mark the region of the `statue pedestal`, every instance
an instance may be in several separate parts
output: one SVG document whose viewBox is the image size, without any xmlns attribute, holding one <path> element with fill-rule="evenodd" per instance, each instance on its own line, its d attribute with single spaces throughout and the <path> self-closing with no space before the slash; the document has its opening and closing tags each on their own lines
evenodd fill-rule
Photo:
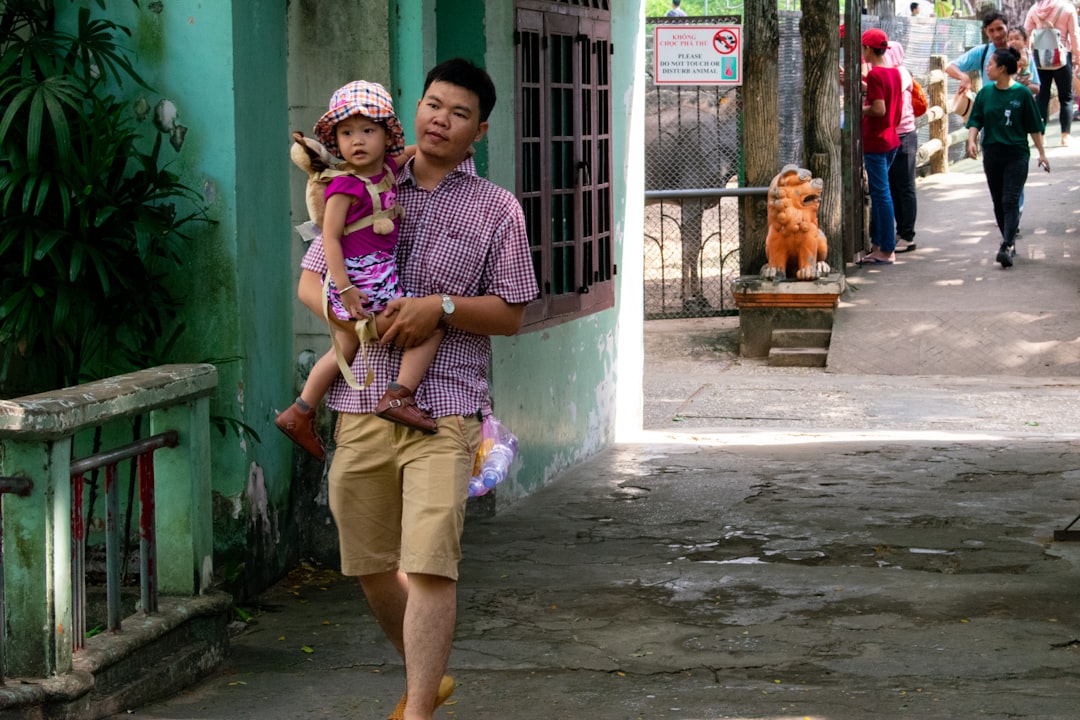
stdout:
<svg viewBox="0 0 1080 720">
<path fill-rule="evenodd" d="M 749 358 L 768 357 L 772 346 L 774 330 L 831 330 L 839 297 L 844 288 L 844 279 L 841 273 L 832 273 L 818 280 L 776 281 L 755 276 L 742 276 L 732 282 L 732 290 L 735 303 L 739 311 L 740 331 L 740 356 Z"/>
</svg>

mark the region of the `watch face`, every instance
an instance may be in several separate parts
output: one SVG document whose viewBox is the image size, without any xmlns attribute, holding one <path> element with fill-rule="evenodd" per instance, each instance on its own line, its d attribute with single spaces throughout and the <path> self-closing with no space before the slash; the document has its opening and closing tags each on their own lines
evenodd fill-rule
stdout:
<svg viewBox="0 0 1080 720">
<path fill-rule="evenodd" d="M 447 295 L 443 295 L 442 300 L 442 309 L 444 313 L 448 315 L 453 313 L 455 309 L 455 306 L 451 298 Z"/>
</svg>

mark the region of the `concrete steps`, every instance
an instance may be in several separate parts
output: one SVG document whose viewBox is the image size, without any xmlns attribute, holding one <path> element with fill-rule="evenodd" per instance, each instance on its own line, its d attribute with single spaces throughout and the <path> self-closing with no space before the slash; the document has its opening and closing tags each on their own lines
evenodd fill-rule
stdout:
<svg viewBox="0 0 1080 720">
<path fill-rule="evenodd" d="M 0 690 L 0 719 L 5 720 L 96 720 L 125 713 L 131 709 L 178 693 L 213 671 L 228 655 L 232 596 L 219 591 L 208 591 L 197 597 L 159 597 L 159 612 L 151 615 L 136 614 L 123 620 L 120 632 L 100 634 L 87 639 L 85 648 L 74 655 L 72 670 L 49 678 L 7 678 Z"/>
<path fill-rule="evenodd" d="M 771 340 L 767 365 L 775 367 L 825 367 L 831 338 L 831 330 L 823 329 L 774 329 L 771 334 Z"/>
</svg>

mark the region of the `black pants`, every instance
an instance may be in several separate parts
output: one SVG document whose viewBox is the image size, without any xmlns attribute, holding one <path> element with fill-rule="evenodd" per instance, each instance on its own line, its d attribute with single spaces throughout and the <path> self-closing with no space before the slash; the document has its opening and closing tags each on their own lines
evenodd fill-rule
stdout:
<svg viewBox="0 0 1080 720">
<path fill-rule="evenodd" d="M 1040 83 L 1040 90 L 1037 97 L 1037 105 L 1041 116 L 1045 124 L 1047 120 L 1051 89 L 1051 80 L 1056 84 L 1060 108 L 1059 113 L 1059 120 L 1062 134 L 1069 134 L 1071 130 L 1073 90 L 1072 86 L 1073 66 L 1071 52 L 1067 56 L 1066 64 L 1062 67 L 1054 70 L 1037 69 Z"/>
<path fill-rule="evenodd" d="M 1010 246 L 1014 245 L 1020 219 L 1019 204 L 1029 170 L 1030 156 L 1028 149 L 1016 146 L 997 144 L 984 144 L 982 149 L 984 170 L 993 203 L 995 218 L 1004 243 Z"/>
<path fill-rule="evenodd" d="M 917 130 L 900 135 L 900 145 L 896 156 L 889 170 L 889 183 L 894 209 L 897 237 L 909 242 L 914 239 L 917 210 L 917 202 L 915 185 L 916 173 L 916 158 L 918 147 Z"/>
</svg>

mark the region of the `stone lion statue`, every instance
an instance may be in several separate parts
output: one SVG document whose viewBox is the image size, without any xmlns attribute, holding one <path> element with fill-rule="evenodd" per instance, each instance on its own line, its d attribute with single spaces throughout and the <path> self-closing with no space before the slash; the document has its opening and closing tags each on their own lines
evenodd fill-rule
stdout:
<svg viewBox="0 0 1080 720">
<path fill-rule="evenodd" d="M 831 271 L 825 260 L 827 255 L 827 242 L 824 233 L 819 229 L 817 216 L 823 182 L 820 178 L 813 178 L 809 170 L 790 164 L 783 167 L 770 183 L 767 206 L 768 232 L 765 245 L 767 260 L 760 273 L 762 277 L 778 280 L 792 279 L 815 280 Z"/>
</svg>

